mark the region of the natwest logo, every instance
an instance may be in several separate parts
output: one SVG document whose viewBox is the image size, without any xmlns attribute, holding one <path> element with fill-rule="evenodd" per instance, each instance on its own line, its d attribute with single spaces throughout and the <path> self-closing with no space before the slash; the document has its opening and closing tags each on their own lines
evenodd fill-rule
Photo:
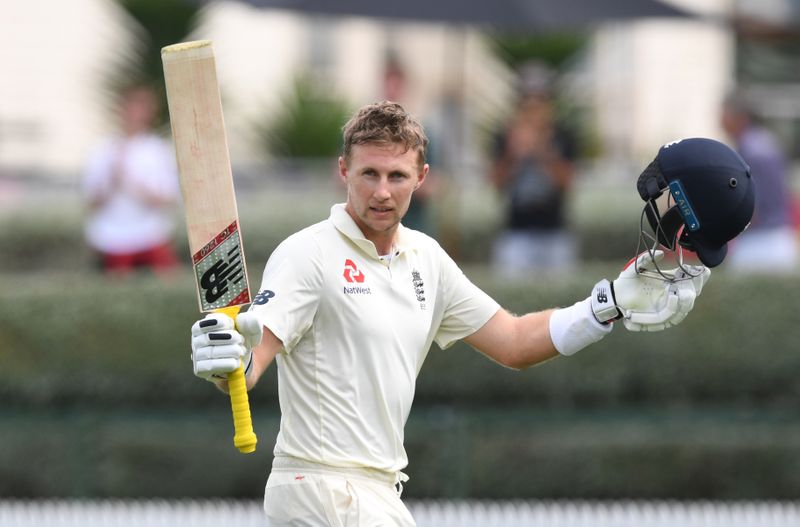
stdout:
<svg viewBox="0 0 800 527">
<path fill-rule="evenodd" d="M 359 270 L 354 262 L 350 259 L 346 259 L 345 262 L 343 275 L 345 279 L 348 283 L 363 283 L 365 279 L 364 274 Z"/>
</svg>

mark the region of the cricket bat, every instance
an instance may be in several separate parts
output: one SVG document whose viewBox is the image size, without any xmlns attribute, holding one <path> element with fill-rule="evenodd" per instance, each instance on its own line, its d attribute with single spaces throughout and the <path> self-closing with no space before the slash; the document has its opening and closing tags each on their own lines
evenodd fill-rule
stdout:
<svg viewBox="0 0 800 527">
<path fill-rule="evenodd" d="M 165 46 L 161 51 L 170 119 L 182 191 L 189 243 L 201 312 L 221 311 L 235 319 L 241 306 L 251 302 L 228 147 L 216 70 L 212 41 L 202 40 Z M 243 454 L 255 451 L 257 439 L 253 430 L 243 368 L 242 364 L 228 376 L 228 380 L 235 433 L 234 444 Z"/>
</svg>

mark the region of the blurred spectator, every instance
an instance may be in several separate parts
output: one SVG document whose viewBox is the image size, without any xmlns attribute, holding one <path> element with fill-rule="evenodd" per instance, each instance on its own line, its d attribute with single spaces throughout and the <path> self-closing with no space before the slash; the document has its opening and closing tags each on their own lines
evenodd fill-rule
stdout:
<svg viewBox="0 0 800 527">
<path fill-rule="evenodd" d="M 504 230 L 494 245 L 493 266 L 504 275 L 519 276 L 531 270 L 568 269 L 574 265 L 576 257 L 576 243 L 566 225 L 564 208 L 566 195 L 570 190 L 574 172 L 575 142 L 571 135 L 556 123 L 552 90 L 552 72 L 545 66 L 536 63 L 528 65 L 521 70 L 521 94 L 515 111 L 505 129 L 496 140 L 494 156 L 490 177 L 493 185 L 507 197 L 507 210 Z"/>
<path fill-rule="evenodd" d="M 107 272 L 124 273 L 135 269 L 146 268 L 162 271 L 174 268 L 178 262 L 173 247 L 174 213 L 179 197 L 179 188 L 174 151 L 168 142 L 154 133 L 153 127 L 160 108 L 157 93 L 150 86 L 136 85 L 125 89 L 120 96 L 119 106 L 120 134 L 104 140 L 91 153 L 86 167 L 83 189 L 90 210 L 85 232 L 88 243 L 97 254 L 99 267 Z"/>
<path fill-rule="evenodd" d="M 792 195 L 789 183 L 789 166 L 778 139 L 765 127 L 756 121 L 755 115 L 747 100 L 741 94 L 733 93 L 727 97 L 723 104 L 721 122 L 723 128 L 736 144 L 736 148 L 750 168 L 756 187 L 756 199 L 754 213 L 751 225 L 732 245 L 728 262 L 731 269 L 742 271 L 789 271 L 798 268 L 798 242 L 792 219 Z"/>
<path fill-rule="evenodd" d="M 435 236 L 435 223 L 431 206 L 440 186 L 440 179 L 436 167 L 436 142 L 429 131 L 428 135 L 429 143 L 426 155 L 426 161 L 431 167 L 426 180 L 426 184 L 422 186 L 414 193 L 407 213 L 403 220 L 404 226 L 423 232 L 431 236 Z M 387 56 L 383 72 L 382 85 L 384 99 L 407 106 L 408 79 L 405 68 L 396 55 L 391 52 Z"/>
</svg>

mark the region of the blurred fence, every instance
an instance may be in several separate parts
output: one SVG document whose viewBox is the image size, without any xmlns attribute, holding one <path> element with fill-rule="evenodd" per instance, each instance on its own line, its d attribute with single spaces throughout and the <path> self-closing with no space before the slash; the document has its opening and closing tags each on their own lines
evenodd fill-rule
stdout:
<svg viewBox="0 0 800 527">
<path fill-rule="evenodd" d="M 408 505 L 419 527 L 691 527 L 795 527 L 800 524 L 800 506 L 796 503 L 768 502 L 561 502 L 410 501 Z M 5 527 L 173 527 L 185 525 L 195 527 L 217 527 L 223 524 L 239 527 L 264 527 L 267 523 L 259 502 L 250 501 L 0 501 L 0 525 Z"/>
</svg>

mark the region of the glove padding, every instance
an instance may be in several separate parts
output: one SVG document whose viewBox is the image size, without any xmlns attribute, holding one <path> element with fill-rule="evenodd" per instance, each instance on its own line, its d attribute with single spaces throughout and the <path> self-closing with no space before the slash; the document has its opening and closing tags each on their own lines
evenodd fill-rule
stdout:
<svg viewBox="0 0 800 527">
<path fill-rule="evenodd" d="M 227 374 L 237 369 L 240 364 L 244 364 L 246 374 L 252 362 L 252 348 L 260 343 L 263 331 L 260 323 L 255 315 L 248 312 L 237 314 L 235 322 L 232 318 L 222 313 L 211 313 L 201 320 L 197 321 L 191 328 L 191 342 L 193 366 L 195 375 L 211 382 L 227 379 Z"/>
<path fill-rule="evenodd" d="M 610 287 L 613 300 L 626 328 L 631 331 L 658 331 L 674 326 L 681 322 L 692 309 L 696 298 L 710 276 L 710 269 L 704 266 L 685 265 L 681 268 L 657 271 L 656 264 L 664 258 L 664 251 L 648 251 L 641 254 L 627 265 Z M 597 297 L 598 287 L 601 295 L 603 281 L 596 286 L 593 298 Z M 601 322 L 610 321 L 609 317 L 604 320 L 598 317 Z"/>
</svg>

